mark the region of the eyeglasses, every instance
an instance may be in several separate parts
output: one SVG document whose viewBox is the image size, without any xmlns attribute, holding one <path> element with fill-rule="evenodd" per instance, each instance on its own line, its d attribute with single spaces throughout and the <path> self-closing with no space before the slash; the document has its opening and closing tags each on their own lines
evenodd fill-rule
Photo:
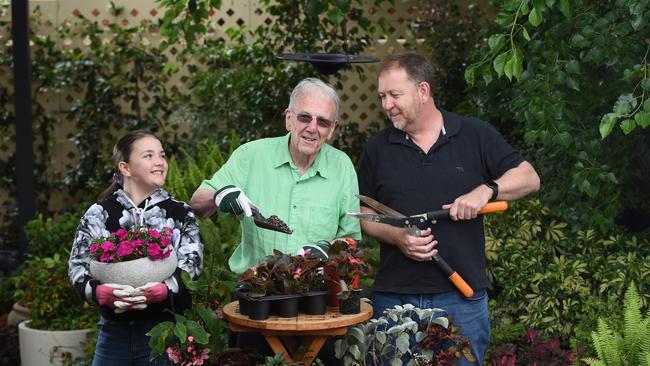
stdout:
<svg viewBox="0 0 650 366">
<path fill-rule="evenodd" d="M 309 124 L 314 118 L 312 115 L 306 112 L 296 113 L 295 111 L 291 110 L 292 113 L 296 114 L 297 120 L 301 122 L 302 123 Z M 330 128 L 331 126 L 335 124 L 335 122 L 325 118 L 321 117 L 315 117 L 316 118 L 317 124 L 319 127 L 326 128 Z"/>
</svg>

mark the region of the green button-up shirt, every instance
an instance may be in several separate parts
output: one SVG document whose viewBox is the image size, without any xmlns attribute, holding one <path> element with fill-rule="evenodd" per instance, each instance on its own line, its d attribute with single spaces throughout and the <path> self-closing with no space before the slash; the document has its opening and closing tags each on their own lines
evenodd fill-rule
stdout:
<svg viewBox="0 0 650 366">
<path fill-rule="evenodd" d="M 228 261 L 232 271 L 239 273 L 256 264 L 276 249 L 292 255 L 305 244 L 347 236 L 357 239 L 362 238 L 358 219 L 346 215 L 347 212 L 359 212 L 358 189 L 357 176 L 353 165 L 347 154 L 324 143 L 312 166 L 301 176 L 300 171 L 291 158 L 288 147 L 290 133 L 282 137 L 260 139 L 243 145 L 234 151 L 228 161 L 208 180 L 202 181 L 201 188 L 217 190 L 227 185 L 238 186 L 259 209 L 264 216 L 276 215 L 284 221 L 294 232 L 290 235 L 256 227 L 252 218 L 243 218 L 242 223 L 242 240 Z"/>
</svg>

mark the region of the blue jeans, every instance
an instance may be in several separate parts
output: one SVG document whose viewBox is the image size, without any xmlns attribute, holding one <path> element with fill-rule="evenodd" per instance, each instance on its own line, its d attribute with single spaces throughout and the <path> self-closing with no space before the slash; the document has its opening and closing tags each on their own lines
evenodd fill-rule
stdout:
<svg viewBox="0 0 650 366">
<path fill-rule="evenodd" d="M 99 333 L 94 356 L 92 366 L 134 366 L 155 365 L 159 366 L 172 365 L 166 355 L 159 356 L 150 362 L 149 358 L 151 350 L 148 343 L 150 338 L 145 334 L 158 323 L 154 321 L 139 321 L 125 322 L 111 321 L 102 319 L 98 325 L 99 329 Z"/>
<path fill-rule="evenodd" d="M 437 294 L 401 294 L 385 292 L 374 292 L 372 296 L 373 306 L 373 317 L 377 318 L 383 315 L 383 311 L 396 305 L 411 304 L 419 308 L 439 308 L 445 310 L 448 316 L 453 319 L 453 324 L 459 327 L 458 332 L 471 341 L 471 350 L 477 361 L 473 363 L 463 358 L 459 362 L 460 366 L 473 365 L 481 365 L 488 347 L 490 335 L 490 324 L 488 314 L 488 298 L 487 293 L 484 289 L 476 291 L 471 298 L 466 298 L 456 291 Z"/>
</svg>

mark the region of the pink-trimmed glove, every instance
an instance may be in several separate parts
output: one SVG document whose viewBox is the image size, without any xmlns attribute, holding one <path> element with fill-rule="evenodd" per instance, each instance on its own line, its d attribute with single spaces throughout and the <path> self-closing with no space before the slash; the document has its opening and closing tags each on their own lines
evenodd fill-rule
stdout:
<svg viewBox="0 0 650 366">
<path fill-rule="evenodd" d="M 147 304 L 155 303 L 159 303 L 165 300 L 168 296 L 169 291 L 167 287 L 164 283 L 156 282 L 151 282 L 136 288 L 135 289 L 134 293 L 140 295 L 144 296 Z"/>
<path fill-rule="evenodd" d="M 139 309 L 146 307 L 145 298 L 141 296 L 133 296 L 134 287 L 128 285 L 110 284 L 96 286 L 95 294 L 99 305 L 117 309 L 118 310 L 125 310 L 133 308 Z"/>
</svg>

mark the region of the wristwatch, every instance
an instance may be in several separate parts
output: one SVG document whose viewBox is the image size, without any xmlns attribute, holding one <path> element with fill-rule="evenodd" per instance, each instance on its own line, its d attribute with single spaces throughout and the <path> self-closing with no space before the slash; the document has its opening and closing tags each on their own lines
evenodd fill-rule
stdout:
<svg viewBox="0 0 650 366">
<path fill-rule="evenodd" d="M 490 201 L 492 201 L 496 200 L 498 196 L 499 190 L 498 184 L 493 180 L 489 180 L 483 184 L 485 184 L 485 185 L 491 189 L 492 189 L 492 195 L 490 199 Z"/>
</svg>

